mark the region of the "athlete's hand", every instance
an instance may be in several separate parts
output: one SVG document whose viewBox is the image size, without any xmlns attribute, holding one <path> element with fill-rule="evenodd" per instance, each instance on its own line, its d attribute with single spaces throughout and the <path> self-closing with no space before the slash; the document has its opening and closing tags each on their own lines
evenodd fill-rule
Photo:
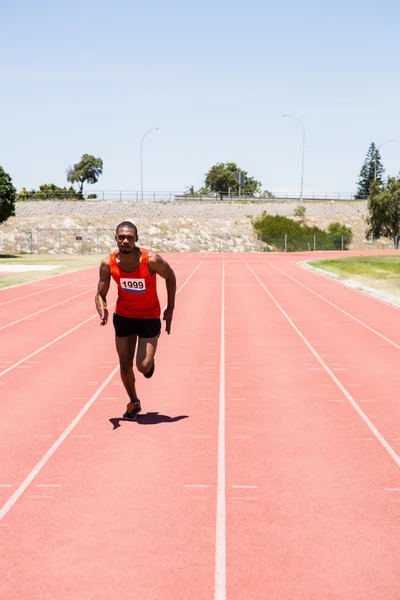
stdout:
<svg viewBox="0 0 400 600">
<path fill-rule="evenodd" d="M 103 326 L 107 324 L 109 312 L 105 303 L 103 300 L 96 297 L 96 308 L 100 318 L 100 325 Z"/>
<path fill-rule="evenodd" d="M 166 322 L 166 329 L 165 329 L 168 335 L 170 334 L 171 329 L 171 325 L 173 314 L 173 309 L 171 309 L 168 308 L 164 311 L 163 316 L 163 320 L 167 321 Z"/>
<path fill-rule="evenodd" d="M 107 324 L 108 320 L 109 312 L 107 308 L 108 307 L 105 307 L 101 308 L 99 313 L 101 321 L 100 325 L 103 326 L 104 326 Z"/>
</svg>

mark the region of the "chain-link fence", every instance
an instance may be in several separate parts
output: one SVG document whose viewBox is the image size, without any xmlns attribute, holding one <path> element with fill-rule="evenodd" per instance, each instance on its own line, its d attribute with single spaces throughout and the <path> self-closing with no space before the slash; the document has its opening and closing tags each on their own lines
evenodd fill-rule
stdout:
<svg viewBox="0 0 400 600">
<path fill-rule="evenodd" d="M 343 251 L 348 249 L 348 244 L 344 236 L 336 236 L 328 235 L 320 236 L 316 235 L 296 237 L 284 234 L 285 235 L 265 236 L 259 238 L 261 245 L 260 251 L 265 252 L 281 252 L 324 251 L 339 250 Z"/>
<path fill-rule="evenodd" d="M 141 246 L 153 249 L 158 252 L 283 252 L 342 251 L 350 249 L 344 236 L 306 236 L 298 237 L 286 235 L 245 238 L 236 237 L 226 233 L 214 234 L 200 230 L 183 233 L 176 232 L 173 236 L 166 228 L 164 233 L 160 232 L 155 235 L 141 234 L 139 242 Z M 80 229 L 39 229 L 21 230 L 5 233 L 0 233 L 0 254 L 68 254 L 72 255 L 81 254 L 103 254 L 115 249 L 115 229 L 96 229 L 92 228 Z M 381 246 L 369 238 L 365 243 L 365 249 L 387 249 L 387 244 Z M 397 247 L 396 239 L 393 247 Z"/>
<path fill-rule="evenodd" d="M 72 255 L 81 254 L 105 254 L 116 248 L 115 237 L 115 229 L 38 229 L 31 230 L 20 230 L 5 234 L 0 234 L 0 254 L 68 254 Z M 209 252 L 256 251 L 259 244 L 257 240 L 247 243 L 246 248 L 242 248 L 238 241 L 225 234 L 204 237 L 197 232 L 189 232 L 184 235 L 172 237 L 166 233 L 161 232 L 156 235 L 151 235 L 144 233 L 140 235 L 139 245 L 146 247 L 158 252 Z"/>
</svg>

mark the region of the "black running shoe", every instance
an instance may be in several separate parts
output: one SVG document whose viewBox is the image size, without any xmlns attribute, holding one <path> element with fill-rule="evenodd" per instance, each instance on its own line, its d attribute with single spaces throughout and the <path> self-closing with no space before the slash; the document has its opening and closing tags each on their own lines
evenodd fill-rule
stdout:
<svg viewBox="0 0 400 600">
<path fill-rule="evenodd" d="M 128 403 L 126 412 L 124 413 L 123 418 L 126 419 L 135 420 L 137 416 L 141 411 L 141 406 L 140 401 L 136 401 L 138 402 L 132 402 Z"/>
<path fill-rule="evenodd" d="M 155 363 L 153 360 L 153 364 L 151 368 L 148 372 L 144 374 L 144 377 L 149 379 L 150 378 L 153 376 L 155 368 Z"/>
</svg>

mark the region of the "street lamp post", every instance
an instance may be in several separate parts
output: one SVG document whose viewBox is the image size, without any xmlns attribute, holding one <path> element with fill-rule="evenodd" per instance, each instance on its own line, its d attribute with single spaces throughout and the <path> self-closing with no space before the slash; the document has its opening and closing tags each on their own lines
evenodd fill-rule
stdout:
<svg viewBox="0 0 400 600">
<path fill-rule="evenodd" d="M 379 150 L 383 145 L 394 142 L 393 140 L 389 140 L 389 141 L 384 142 L 379 145 L 376 150 L 374 165 L 374 180 L 376 180 L 377 168 L 377 155 L 379 151 Z"/>
<path fill-rule="evenodd" d="M 156 127 L 147 131 L 144 135 L 141 141 L 140 159 L 141 177 L 141 199 L 143 202 L 143 144 L 146 137 L 150 132 L 157 130 L 159 130 L 159 127 Z"/>
<path fill-rule="evenodd" d="M 303 192 L 304 172 L 304 168 L 305 146 L 305 132 L 304 127 L 302 122 L 298 117 L 288 114 L 283 114 L 282 117 L 288 117 L 296 119 L 299 123 L 301 127 L 302 131 L 302 156 L 301 177 L 301 181 L 300 202 L 304 201 L 303 200 Z"/>
</svg>

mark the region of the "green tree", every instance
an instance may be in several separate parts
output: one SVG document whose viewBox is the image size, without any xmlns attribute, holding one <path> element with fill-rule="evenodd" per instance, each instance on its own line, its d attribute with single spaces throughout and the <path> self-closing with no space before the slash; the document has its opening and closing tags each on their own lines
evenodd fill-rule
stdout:
<svg viewBox="0 0 400 600">
<path fill-rule="evenodd" d="M 247 172 L 240 168 L 234 163 L 218 163 L 212 167 L 205 176 L 205 186 L 208 191 L 218 193 L 222 199 L 225 194 L 226 197 L 229 193 L 233 196 L 237 196 L 239 193 L 239 183 L 235 176 L 235 172 L 242 172 L 246 181 L 240 190 L 241 195 L 246 196 L 251 196 L 261 192 L 261 182 L 257 181 L 252 177 L 249 177 Z"/>
<path fill-rule="evenodd" d="M 89 184 L 97 184 L 99 176 L 103 173 L 103 162 L 101 158 L 96 158 L 92 155 L 84 154 L 81 158 L 80 162 L 76 163 L 73 167 L 69 167 L 67 171 L 67 180 L 72 183 L 78 183 L 81 195 L 83 191 L 83 185 L 86 181 Z"/>
<path fill-rule="evenodd" d="M 18 200 L 30 200 L 53 199 L 75 199 L 80 197 L 79 193 L 71 186 L 68 188 L 65 187 L 61 188 L 52 183 L 48 184 L 44 184 L 40 185 L 38 190 L 33 189 L 29 191 L 25 188 L 22 188 L 18 195 Z"/>
<path fill-rule="evenodd" d="M 281 251 L 285 249 L 289 251 L 299 251 L 310 250 L 314 248 L 314 242 L 317 250 L 324 250 L 341 249 L 342 245 L 342 234 L 343 236 L 343 247 L 346 249 L 352 238 L 352 233 L 351 229 L 340 223 L 331 223 L 327 231 L 321 229 L 316 226 L 308 226 L 299 222 L 284 216 L 276 215 L 269 215 L 265 210 L 261 215 L 252 220 L 253 228 L 259 239 L 265 243 L 268 248 Z"/>
<path fill-rule="evenodd" d="M 383 190 L 376 182 L 371 189 L 371 194 L 368 200 L 368 209 L 369 213 L 367 219 L 368 227 L 366 231 L 366 236 L 372 236 L 373 240 L 383 237 L 393 238 L 395 250 L 398 248 L 398 238 L 400 234 L 400 175 L 398 178 L 390 177 Z"/>
<path fill-rule="evenodd" d="M 12 179 L 4 170 L 0 165 L 0 223 L 4 222 L 11 216 L 15 216 L 15 210 L 16 190 L 12 183 Z"/>
<path fill-rule="evenodd" d="M 327 233 L 331 238 L 333 247 L 337 249 L 341 249 L 343 240 L 343 248 L 347 249 L 351 243 L 353 239 L 353 233 L 351 227 L 347 226 L 343 223 L 339 222 L 333 222 L 328 225 L 327 229 Z"/>
<path fill-rule="evenodd" d="M 368 197 L 370 193 L 372 183 L 375 181 L 381 186 L 383 186 L 383 178 L 384 170 L 380 153 L 373 142 L 370 146 L 359 176 L 358 187 L 355 197 L 357 199 L 363 199 Z"/>
</svg>

